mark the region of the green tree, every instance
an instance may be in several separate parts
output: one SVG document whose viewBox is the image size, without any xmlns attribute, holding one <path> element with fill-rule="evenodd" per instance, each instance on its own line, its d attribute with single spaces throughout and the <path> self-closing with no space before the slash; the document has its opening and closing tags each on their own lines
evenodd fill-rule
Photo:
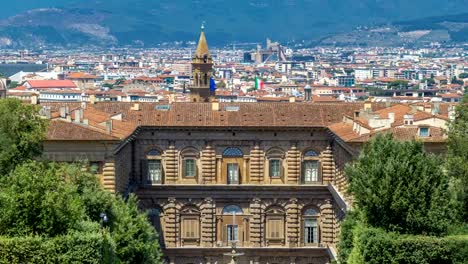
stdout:
<svg viewBox="0 0 468 264">
<path fill-rule="evenodd" d="M 372 226 L 382 228 L 388 231 L 395 231 L 410 234 L 444 234 L 453 221 L 454 215 L 454 205 L 451 201 L 448 189 L 448 180 L 442 169 L 441 161 L 434 156 L 425 152 L 421 142 L 401 142 L 393 140 L 391 133 L 378 136 L 365 145 L 359 159 L 354 163 L 346 167 L 346 173 L 349 178 L 349 189 L 355 199 L 356 208 L 361 211 L 364 221 Z"/>
<path fill-rule="evenodd" d="M 446 169 L 453 182 L 453 187 L 455 190 L 456 199 L 462 203 L 461 218 L 468 222 L 468 95 L 465 95 L 462 101 L 456 106 L 455 113 L 455 119 L 449 123 L 448 138 L 448 147 Z"/>
<path fill-rule="evenodd" d="M 19 83 L 15 81 L 13 81 L 9 83 L 8 88 L 10 89 L 18 87 Z"/>
<path fill-rule="evenodd" d="M 409 82 L 404 80 L 397 80 L 389 83 L 387 87 L 389 89 L 407 89 L 409 84 Z"/>
<path fill-rule="evenodd" d="M 452 84 L 456 84 L 463 85 L 464 84 L 463 80 L 458 80 L 456 76 L 453 76 L 452 80 L 451 78 L 451 82 Z"/>
<path fill-rule="evenodd" d="M 95 175 L 83 170 L 83 166 L 70 165 L 31 161 L 18 166 L 7 176 L 0 178 L 0 235 L 10 237 L 17 237 L 40 236 L 52 239 L 72 233 L 84 236 L 100 234 L 101 213 L 105 213 L 110 221 L 104 224 L 104 231 L 110 238 L 111 244 L 115 245 L 115 258 L 118 263 L 160 263 L 160 252 L 157 234 L 149 222 L 146 215 L 139 211 L 135 197 L 131 197 L 128 201 L 102 189 Z"/>
<path fill-rule="evenodd" d="M 10 171 L 18 164 L 36 157 L 42 153 L 42 141 L 44 140 L 48 122 L 37 114 L 39 109 L 36 106 L 24 104 L 20 101 L 16 99 L 4 99 L 0 101 L 0 175 L 4 175 Z"/>
<path fill-rule="evenodd" d="M 459 79 L 463 79 L 468 78 L 468 73 L 463 73 L 459 74 Z"/>
</svg>

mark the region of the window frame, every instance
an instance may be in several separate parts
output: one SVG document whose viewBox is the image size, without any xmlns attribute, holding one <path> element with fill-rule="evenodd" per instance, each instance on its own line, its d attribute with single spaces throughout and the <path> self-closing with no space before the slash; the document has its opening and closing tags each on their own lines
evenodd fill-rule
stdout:
<svg viewBox="0 0 468 264">
<path fill-rule="evenodd" d="M 286 240 L 286 214 L 281 208 L 275 207 L 266 211 L 265 224 L 265 237 L 267 245 L 273 244 L 274 245 L 284 245 Z M 271 230 L 273 227 L 280 228 L 275 232 L 278 232 L 278 236 L 271 236 L 273 230 Z M 273 223 L 276 223 L 274 227 L 273 224 Z"/>
<path fill-rule="evenodd" d="M 146 167 L 147 165 L 146 171 L 147 169 L 146 182 L 149 184 L 160 184 L 162 183 L 163 173 L 163 169 L 162 160 L 160 159 L 148 159 L 147 162 Z M 150 167 L 153 163 L 155 164 L 159 164 L 159 169 L 156 170 L 159 170 L 159 179 L 155 180 L 152 179 L 152 177 L 151 173 L 152 169 Z"/>
<path fill-rule="evenodd" d="M 190 206 L 185 208 L 181 211 L 180 218 L 180 238 L 183 245 L 199 245 L 201 238 L 201 219 L 199 210 L 194 207 Z M 190 229 L 187 227 L 193 227 L 196 229 Z"/>
<path fill-rule="evenodd" d="M 418 136 L 424 138 L 426 138 L 430 136 L 430 128 L 428 127 L 420 127 L 418 132 Z M 422 132 L 423 130 L 427 131 L 424 133 L 424 136 Z"/>
<path fill-rule="evenodd" d="M 183 158 L 182 162 L 183 170 L 183 175 L 181 175 L 185 178 L 188 178 L 193 179 L 191 178 L 196 178 L 198 174 L 197 171 L 198 173 L 197 163 L 197 159 L 193 157 L 186 157 L 188 158 Z M 190 162 L 188 161 L 193 162 L 193 174 L 188 174 L 187 166 L 187 162 Z"/>
<path fill-rule="evenodd" d="M 240 168 L 239 163 L 235 162 L 230 162 L 226 164 L 227 168 L 226 173 L 227 171 L 227 184 L 232 185 L 239 184 L 240 182 Z M 237 168 L 236 173 L 236 180 L 234 181 L 231 180 L 231 172 L 230 168 L 231 166 L 235 166 Z"/>
<path fill-rule="evenodd" d="M 303 209 L 302 218 L 301 230 L 302 240 L 302 244 L 305 246 L 317 246 L 319 245 L 321 240 L 321 236 L 320 231 L 321 233 L 320 224 L 320 211 L 313 207 L 311 208 L 310 207 L 304 210 Z M 306 221 L 311 220 L 315 222 L 315 241 L 309 242 L 307 241 L 306 222 Z M 313 214 L 307 214 L 307 211 L 310 209 L 314 210 L 317 213 Z M 312 232 L 314 232 L 313 229 Z"/>
<path fill-rule="evenodd" d="M 278 158 L 272 158 L 268 160 L 269 164 L 269 174 L 270 178 L 277 179 L 282 177 L 283 175 L 282 160 Z M 277 169 L 277 175 L 272 172 L 274 172 L 273 168 L 273 163 L 276 163 L 277 161 L 277 168 L 274 169 Z"/>
<path fill-rule="evenodd" d="M 301 168 L 302 172 L 301 173 L 301 184 L 318 184 L 322 182 L 322 171 L 321 166 L 322 166 L 319 152 L 314 151 L 316 150 L 309 149 L 304 152 L 303 157 Z M 316 175 L 316 179 L 315 181 L 311 179 L 310 181 L 306 181 L 306 172 L 307 174 L 306 168 L 307 164 L 313 162 L 317 164 Z"/>
<path fill-rule="evenodd" d="M 146 156 L 143 164 L 143 168 L 142 174 L 144 174 L 144 180 L 143 178 L 144 183 L 150 185 L 156 184 L 161 184 L 163 183 L 164 175 L 164 168 L 162 156 L 163 155 L 161 150 L 157 148 L 151 148 L 146 152 Z M 159 164 L 159 172 L 160 176 L 158 181 L 152 181 L 150 165 L 150 164 L 154 162 L 158 162 Z"/>
</svg>

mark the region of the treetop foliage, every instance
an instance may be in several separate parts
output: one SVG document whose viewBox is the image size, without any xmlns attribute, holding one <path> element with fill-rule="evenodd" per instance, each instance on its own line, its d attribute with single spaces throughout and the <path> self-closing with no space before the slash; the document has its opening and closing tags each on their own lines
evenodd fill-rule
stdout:
<svg viewBox="0 0 468 264">
<path fill-rule="evenodd" d="M 448 191 L 449 182 L 442 169 L 441 160 L 423 150 L 421 142 L 403 142 L 395 141 L 390 133 L 378 136 L 366 144 L 357 162 L 346 167 L 346 172 L 350 182 L 349 189 L 355 198 L 356 208 L 362 211 L 363 219 L 372 226 L 383 228 L 388 231 L 395 231 L 410 234 L 444 234 L 452 222 L 455 210 Z"/>
</svg>

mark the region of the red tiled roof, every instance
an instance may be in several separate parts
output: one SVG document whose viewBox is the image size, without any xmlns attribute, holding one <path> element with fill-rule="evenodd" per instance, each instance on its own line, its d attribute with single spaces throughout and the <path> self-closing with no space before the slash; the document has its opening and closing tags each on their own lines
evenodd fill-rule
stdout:
<svg viewBox="0 0 468 264">
<path fill-rule="evenodd" d="M 98 77 L 94 75 L 93 75 L 83 72 L 72 72 L 74 73 L 70 73 L 67 75 L 67 79 L 95 79 Z"/>
<path fill-rule="evenodd" d="M 67 122 L 60 120 L 53 120 L 49 123 L 49 127 L 47 133 L 47 140 L 74 140 L 78 141 L 85 140 L 83 141 L 102 140 L 119 140 L 119 138 L 110 135 L 92 128 L 81 125 L 74 123 Z"/>
<path fill-rule="evenodd" d="M 77 86 L 70 80 L 31 80 L 26 82 L 34 89 L 53 88 L 77 88 Z"/>
</svg>

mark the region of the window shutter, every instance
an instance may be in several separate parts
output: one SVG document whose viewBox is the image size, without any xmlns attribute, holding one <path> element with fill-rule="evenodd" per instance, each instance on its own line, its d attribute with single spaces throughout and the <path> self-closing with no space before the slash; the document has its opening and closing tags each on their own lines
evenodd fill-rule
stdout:
<svg viewBox="0 0 468 264">
<path fill-rule="evenodd" d="M 227 226 L 225 226 L 223 225 L 221 229 L 222 229 L 222 239 L 223 243 L 227 244 L 227 233 L 226 235 L 227 231 Z"/>
</svg>

